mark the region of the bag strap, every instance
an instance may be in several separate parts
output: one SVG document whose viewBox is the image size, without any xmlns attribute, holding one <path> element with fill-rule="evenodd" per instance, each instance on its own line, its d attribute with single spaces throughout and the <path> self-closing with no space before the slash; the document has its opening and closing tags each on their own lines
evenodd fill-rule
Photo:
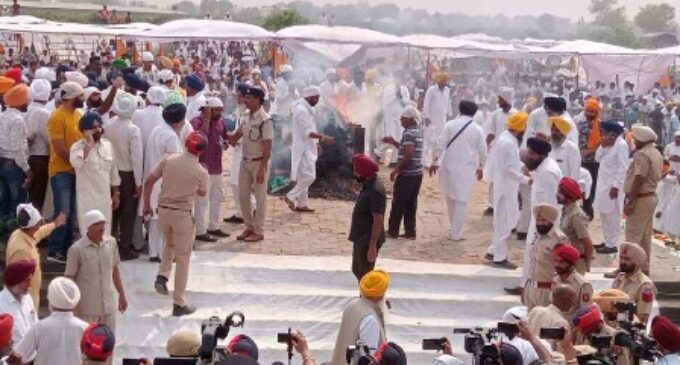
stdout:
<svg viewBox="0 0 680 365">
<path fill-rule="evenodd" d="M 472 119 L 466 123 L 453 137 L 447 144 L 446 148 L 447 150 L 450 146 L 462 133 L 473 121 Z"/>
</svg>

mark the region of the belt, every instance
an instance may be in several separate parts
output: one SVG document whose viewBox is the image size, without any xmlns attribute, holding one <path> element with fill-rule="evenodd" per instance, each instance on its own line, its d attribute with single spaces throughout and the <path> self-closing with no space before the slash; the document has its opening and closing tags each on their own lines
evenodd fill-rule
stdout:
<svg viewBox="0 0 680 365">
<path fill-rule="evenodd" d="M 249 158 L 243 157 L 243 160 L 247 162 L 255 162 L 259 161 L 263 159 L 263 157 L 251 158 Z"/>
<path fill-rule="evenodd" d="M 531 281 L 531 283 L 532 287 L 536 288 L 545 289 L 552 289 L 552 282 L 545 282 L 535 281 Z"/>
<path fill-rule="evenodd" d="M 639 193 L 637 196 L 637 198 L 646 197 L 654 196 L 657 194 L 654 192 L 650 192 L 646 193 Z"/>
<path fill-rule="evenodd" d="M 176 211 L 187 212 L 191 213 L 191 210 L 184 209 L 180 209 L 166 206 L 160 205 L 157 207 L 160 208 L 170 210 Z"/>
</svg>

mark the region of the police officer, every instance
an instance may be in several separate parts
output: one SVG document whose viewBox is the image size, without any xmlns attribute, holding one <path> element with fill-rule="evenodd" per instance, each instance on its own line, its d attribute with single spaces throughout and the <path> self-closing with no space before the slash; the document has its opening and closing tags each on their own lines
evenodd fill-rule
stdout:
<svg viewBox="0 0 680 365">
<path fill-rule="evenodd" d="M 173 258 L 176 262 L 175 283 L 173 298 L 173 316 L 180 316 L 193 313 L 196 309 L 186 303 L 185 293 L 189 272 L 189 265 L 192 252 L 195 234 L 195 226 L 192 211 L 197 196 L 203 196 L 207 195 L 208 172 L 199 162 L 198 158 L 205 150 L 208 144 L 207 139 L 201 132 L 195 131 L 188 136 L 185 142 L 186 149 L 183 153 L 171 154 L 164 157 L 152 171 L 145 183 L 144 190 L 144 216 L 150 216 L 152 212 L 150 201 L 152 188 L 159 179 L 163 179 L 160 195 L 158 199 L 158 213 L 159 223 L 165 243 L 163 248 L 159 270 L 155 283 L 156 291 L 164 295 L 168 295 L 167 281 L 172 269 Z M 163 113 L 186 113 L 186 107 L 182 104 L 173 104 L 165 109 Z"/>
<path fill-rule="evenodd" d="M 555 274 L 552 281 L 554 287 L 561 285 L 567 285 L 573 288 L 576 294 L 576 299 L 571 308 L 567 313 L 570 318 L 575 311 L 591 302 L 593 291 L 592 285 L 576 270 L 575 265 L 578 261 L 580 257 L 579 251 L 573 246 L 565 244 L 557 244 L 552 252 L 554 263 Z"/>
<path fill-rule="evenodd" d="M 560 182 L 558 189 L 558 202 L 563 206 L 560 227 L 573 246 L 577 248 L 579 254 L 579 258 L 575 265 L 576 271 L 583 275 L 590 270 L 591 262 L 594 255 L 594 251 L 593 244 L 588 229 L 588 218 L 578 203 L 583 198 L 583 194 L 579 185 L 576 181 L 568 177 L 563 177 Z"/>
<path fill-rule="evenodd" d="M 628 242 L 621 243 L 619 259 L 619 274 L 612 284 L 612 288 L 620 290 L 628 294 L 630 298 L 634 300 L 637 306 L 637 315 L 642 323 L 646 323 L 651 312 L 656 293 L 656 287 L 650 278 L 642 272 L 641 267 L 648 260 L 645 252 L 640 245 Z"/>
<path fill-rule="evenodd" d="M 250 87 L 244 90 L 244 100 L 247 111 L 241 118 L 239 129 L 228 137 L 230 144 L 235 145 L 241 139 L 243 157 L 240 166 L 238 186 L 239 190 L 239 198 L 246 230 L 236 238 L 246 242 L 256 242 L 264 239 L 264 224 L 266 208 L 268 169 L 272 149 L 273 127 L 272 118 L 261 108 L 264 102 L 265 94 L 262 89 L 255 87 Z M 253 214 L 250 201 L 251 193 L 255 196 L 256 204 L 255 214 Z"/>
</svg>

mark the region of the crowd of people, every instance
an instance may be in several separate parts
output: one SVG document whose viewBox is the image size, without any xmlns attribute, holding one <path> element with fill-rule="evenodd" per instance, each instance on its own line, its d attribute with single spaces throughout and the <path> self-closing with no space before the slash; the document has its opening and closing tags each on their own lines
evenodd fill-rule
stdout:
<svg viewBox="0 0 680 365">
<path fill-rule="evenodd" d="M 425 174 L 438 177 L 450 220 L 449 238 L 458 245 L 465 239 L 464 222 L 476 179 L 489 184 L 487 215 L 493 216 L 493 232 L 485 257 L 490 266 L 514 270 L 519 266 L 508 259 L 508 241 L 513 234 L 525 243 L 521 280 L 507 292 L 520 295 L 526 310 L 507 314 L 518 330 L 502 344 L 502 364 L 577 360 L 574 345 L 588 345 L 592 334 L 617 332 L 613 302 L 634 302 L 636 321 L 650 324 L 668 365 L 680 360 L 680 330 L 664 317 L 649 318 L 657 290 L 649 277 L 653 229 L 674 237 L 680 236 L 680 88 L 672 80 L 640 95 L 631 83 L 578 87 L 569 81 L 517 74 L 498 68 L 477 78 L 459 76 L 452 80 L 446 71 L 416 73 L 372 66 L 363 70 L 300 68 L 285 64 L 274 67 L 255 44 L 241 42 L 179 42 L 173 56 L 155 56 L 150 52 L 113 59 L 107 49 L 64 65 L 29 57 L 9 57 L 0 84 L 3 110 L 0 116 L 0 210 L 4 227 L 15 226 L 8 239 L 0 312 L 12 314 L 12 336 L 0 345 L 11 353 L 7 363 L 79 364 L 83 355 L 89 361 L 110 361 L 117 314 L 127 311 L 127 296 L 120 272 L 120 261 L 137 259 L 147 249 L 150 262 L 159 264 L 153 288 L 161 295 L 172 295 L 172 316 L 185 316 L 195 311 L 185 294 L 194 241 L 212 242 L 231 236 L 224 224 L 244 227 L 235 239 L 249 243 L 265 240 L 269 176 L 287 171 L 293 188 L 281 198 L 294 213 L 313 214 L 308 191 L 317 178 L 317 161 L 336 140 L 325 132 L 330 123 L 344 128 L 361 123 L 367 130 L 368 153 L 352 156 L 353 173 L 361 187 L 355 202 L 348 239 L 353 243 L 352 268 L 362 294 L 344 312 L 332 365 L 346 364 L 345 349 L 361 338 L 380 364 L 405 364 L 404 351 L 387 341 L 383 304 L 390 276 L 374 269 L 382 246 L 393 239 L 417 240 L 418 195 Z M 48 260 L 65 264 L 64 276 L 50 282 L 47 299 L 52 315 L 39 321 L 41 275 L 38 242 L 48 240 Z M 619 269 L 606 275 L 613 279 L 612 289 L 596 293 L 585 278 L 596 254 L 619 254 Z M 537 339 L 541 327 L 565 328 L 565 339 L 547 344 Z M 236 212 L 221 220 L 226 170 Z M 387 189 L 379 175 L 381 163 L 388 165 L 393 194 L 386 231 Z M 605 242 L 593 242 L 588 224 L 598 213 Z M 306 363 L 314 363 L 301 333 L 294 340 Z M 447 355 L 434 363 L 456 364 L 449 346 Z M 229 167 L 223 165 L 225 150 L 233 150 Z M 45 220 L 41 214 L 51 205 L 53 218 Z M 167 288 L 174 264 L 174 289 Z M 623 349 L 620 363 L 633 360 Z M 619 237 L 625 215 L 625 238 Z M 48 185 L 53 199 L 45 202 Z"/>
</svg>

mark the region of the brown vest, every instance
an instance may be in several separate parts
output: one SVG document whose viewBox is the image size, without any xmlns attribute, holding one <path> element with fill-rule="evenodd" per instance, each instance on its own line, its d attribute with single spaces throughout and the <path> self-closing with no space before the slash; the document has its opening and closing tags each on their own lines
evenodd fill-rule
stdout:
<svg viewBox="0 0 680 365">
<path fill-rule="evenodd" d="M 380 343 L 384 342 L 386 337 L 385 335 L 384 320 L 382 312 L 377 304 L 366 298 L 357 298 L 352 301 L 343 313 L 339 331 L 332 359 L 332 365 L 347 365 L 346 356 L 346 351 L 349 346 L 355 345 L 359 337 L 359 329 L 361 320 L 367 315 L 374 315 L 380 324 Z"/>
</svg>

